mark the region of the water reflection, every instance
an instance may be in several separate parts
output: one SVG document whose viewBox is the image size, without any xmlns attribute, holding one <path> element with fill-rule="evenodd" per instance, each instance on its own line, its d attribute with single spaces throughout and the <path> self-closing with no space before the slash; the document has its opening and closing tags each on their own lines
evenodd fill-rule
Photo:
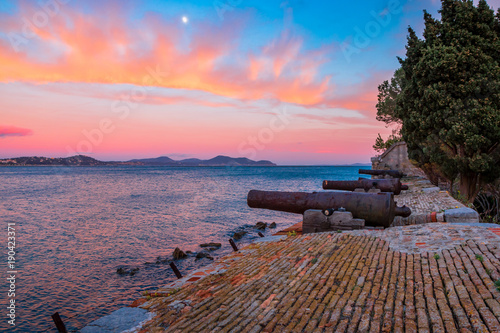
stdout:
<svg viewBox="0 0 500 333">
<path fill-rule="evenodd" d="M 174 248 L 178 246 L 184 250 L 199 251 L 198 244 L 208 241 L 220 242 L 224 245 L 214 256 L 220 256 L 231 252 L 227 239 L 236 231 L 260 221 L 276 221 L 281 229 L 301 220 L 299 215 L 251 209 L 246 206 L 246 195 L 250 189 L 300 191 L 319 191 L 323 179 L 357 179 L 357 168 L 321 167 L 231 168 L 217 167 L 197 168 L 124 167 L 79 168 L 43 167 L 5 167 L 0 169 L 1 216 L 4 222 L 11 221 L 16 222 L 18 279 L 16 332 L 37 332 L 52 326 L 50 315 L 58 310 L 69 329 L 78 329 L 91 320 L 125 305 L 139 297 L 142 291 L 160 286 L 175 278 L 167 263 L 156 264 L 157 257 L 170 257 Z M 196 260 L 191 258 L 177 263 L 178 269 L 185 272 L 203 264 L 209 263 L 208 259 Z M 140 271 L 135 276 L 121 276 L 115 273 L 119 266 L 139 267 Z M 249 242 L 258 236 L 253 230 L 241 242 Z M 1 284 L 0 292 L 5 296 L 7 284 Z M 5 321 L 0 321 L 0 329 L 10 328 Z M 2 296 L 0 306 L 6 305 L 7 298 Z"/>
</svg>

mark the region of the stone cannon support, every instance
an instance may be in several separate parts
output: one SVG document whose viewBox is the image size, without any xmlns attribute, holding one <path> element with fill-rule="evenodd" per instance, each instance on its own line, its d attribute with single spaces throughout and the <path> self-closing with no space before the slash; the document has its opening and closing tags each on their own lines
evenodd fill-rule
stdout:
<svg viewBox="0 0 500 333">
<path fill-rule="evenodd" d="M 320 210 L 306 210 L 303 215 L 303 223 L 302 227 L 303 233 L 308 233 L 323 232 L 341 230 L 363 229 L 365 225 L 365 221 L 361 219 L 354 219 L 352 213 L 346 211 L 346 212 L 335 211 L 332 215 L 327 216 Z"/>
</svg>

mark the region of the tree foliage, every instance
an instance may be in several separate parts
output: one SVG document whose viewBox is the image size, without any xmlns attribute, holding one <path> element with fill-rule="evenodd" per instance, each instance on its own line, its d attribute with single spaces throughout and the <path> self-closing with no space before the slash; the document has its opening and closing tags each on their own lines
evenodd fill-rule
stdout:
<svg viewBox="0 0 500 333">
<path fill-rule="evenodd" d="M 382 84 L 378 86 L 378 102 L 376 106 L 377 110 L 377 114 L 376 119 L 385 123 L 388 125 L 395 124 L 401 125 L 401 119 L 395 116 L 395 111 L 397 104 L 397 99 L 400 95 L 402 89 L 404 77 L 404 73 L 401 67 L 395 71 L 393 78 L 391 78 L 390 82 L 386 80 Z"/>
<path fill-rule="evenodd" d="M 496 15 L 483 0 L 475 7 L 472 1 L 460 0 L 442 0 L 441 21 L 424 12 L 425 29 L 421 40 L 410 27 L 406 48 L 406 59 L 399 59 L 404 76 L 402 80 L 399 94 L 390 102 L 385 102 L 385 112 L 380 119 L 395 119 L 402 122 L 401 135 L 408 145 L 409 157 L 421 165 L 430 164 L 438 165 L 441 173 L 452 180 L 459 175 L 460 191 L 472 203 L 481 186 L 496 179 L 500 176 L 500 35 L 500 9 Z"/>
<path fill-rule="evenodd" d="M 378 88 L 379 92 L 378 97 L 378 102 L 376 106 L 377 110 L 377 115 L 376 119 L 385 123 L 389 126 L 396 124 L 397 126 L 385 142 L 379 133 L 378 136 L 373 147 L 377 152 L 382 152 L 392 146 L 393 144 L 402 140 L 400 132 L 401 124 L 401 120 L 395 116 L 395 109 L 397 106 L 397 99 L 401 92 L 402 85 L 402 81 L 404 78 L 404 74 L 401 68 L 394 73 L 394 77 L 389 81 L 384 81 Z"/>
<path fill-rule="evenodd" d="M 382 152 L 386 150 L 391 147 L 394 143 L 401 141 L 401 137 L 393 133 L 389 136 L 387 140 L 384 141 L 380 134 L 379 133 L 373 146 L 373 148 L 378 152 Z"/>
</svg>

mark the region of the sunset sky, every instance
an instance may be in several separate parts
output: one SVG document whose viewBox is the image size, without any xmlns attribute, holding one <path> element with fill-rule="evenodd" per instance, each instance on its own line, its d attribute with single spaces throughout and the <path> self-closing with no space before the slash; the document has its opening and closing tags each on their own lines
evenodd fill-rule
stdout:
<svg viewBox="0 0 500 333">
<path fill-rule="evenodd" d="M 377 0 L 363 1 L 312 1 L 300 0 L 278 1 L 231 0 L 183 1 L 81 1 L 73 0 L 3 1 L 0 5 L 0 158 L 30 156 L 66 157 L 80 153 L 102 160 L 122 160 L 165 155 L 175 159 L 190 158 L 210 158 L 220 154 L 293 165 L 367 163 L 374 154 L 372 146 L 378 133 L 385 137 L 392 132 L 376 119 L 377 86 L 399 67 L 396 56 L 404 56 L 408 24 L 420 34 L 423 28 L 423 8 L 436 16 L 441 2 L 432 0 L 418 1 Z M 500 0 L 489 2 L 496 10 L 500 5 Z"/>
</svg>

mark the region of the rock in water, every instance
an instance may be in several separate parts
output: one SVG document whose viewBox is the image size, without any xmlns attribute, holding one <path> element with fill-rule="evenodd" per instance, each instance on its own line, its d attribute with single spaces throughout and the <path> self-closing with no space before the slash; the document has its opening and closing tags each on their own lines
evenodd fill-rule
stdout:
<svg viewBox="0 0 500 333">
<path fill-rule="evenodd" d="M 173 256 L 174 260 L 182 259 L 187 257 L 187 255 L 181 250 L 177 247 L 177 249 L 176 247 L 173 253 Z"/>
<path fill-rule="evenodd" d="M 209 255 L 210 254 L 203 252 L 201 252 L 196 255 L 197 260 L 198 259 L 205 258 L 212 260 L 214 260 L 214 258 Z"/>
<path fill-rule="evenodd" d="M 267 223 L 263 222 L 257 222 L 256 224 L 256 228 L 260 230 L 263 230 L 267 227 Z"/>
<path fill-rule="evenodd" d="M 127 274 L 127 270 L 126 272 L 125 268 L 121 267 L 117 269 L 117 273 L 120 275 L 125 275 Z"/>
<path fill-rule="evenodd" d="M 233 238 L 234 240 L 238 240 L 242 238 L 247 232 L 245 231 L 242 231 L 234 233 Z"/>
<path fill-rule="evenodd" d="M 156 264 L 164 264 L 168 262 L 169 260 L 167 258 L 163 259 L 162 260 L 161 256 L 158 256 L 157 259 Z"/>
<path fill-rule="evenodd" d="M 276 226 L 276 222 L 272 222 L 269 226 L 269 228 L 276 228 L 277 224 Z"/>
<path fill-rule="evenodd" d="M 210 242 L 212 243 L 208 243 L 200 244 L 200 247 L 212 247 L 219 248 L 221 247 L 221 243 L 216 243 Z"/>
<path fill-rule="evenodd" d="M 141 269 L 137 267 L 132 269 L 128 269 L 123 267 L 121 267 L 117 269 L 117 274 L 122 275 L 128 275 L 133 276 Z"/>
</svg>

